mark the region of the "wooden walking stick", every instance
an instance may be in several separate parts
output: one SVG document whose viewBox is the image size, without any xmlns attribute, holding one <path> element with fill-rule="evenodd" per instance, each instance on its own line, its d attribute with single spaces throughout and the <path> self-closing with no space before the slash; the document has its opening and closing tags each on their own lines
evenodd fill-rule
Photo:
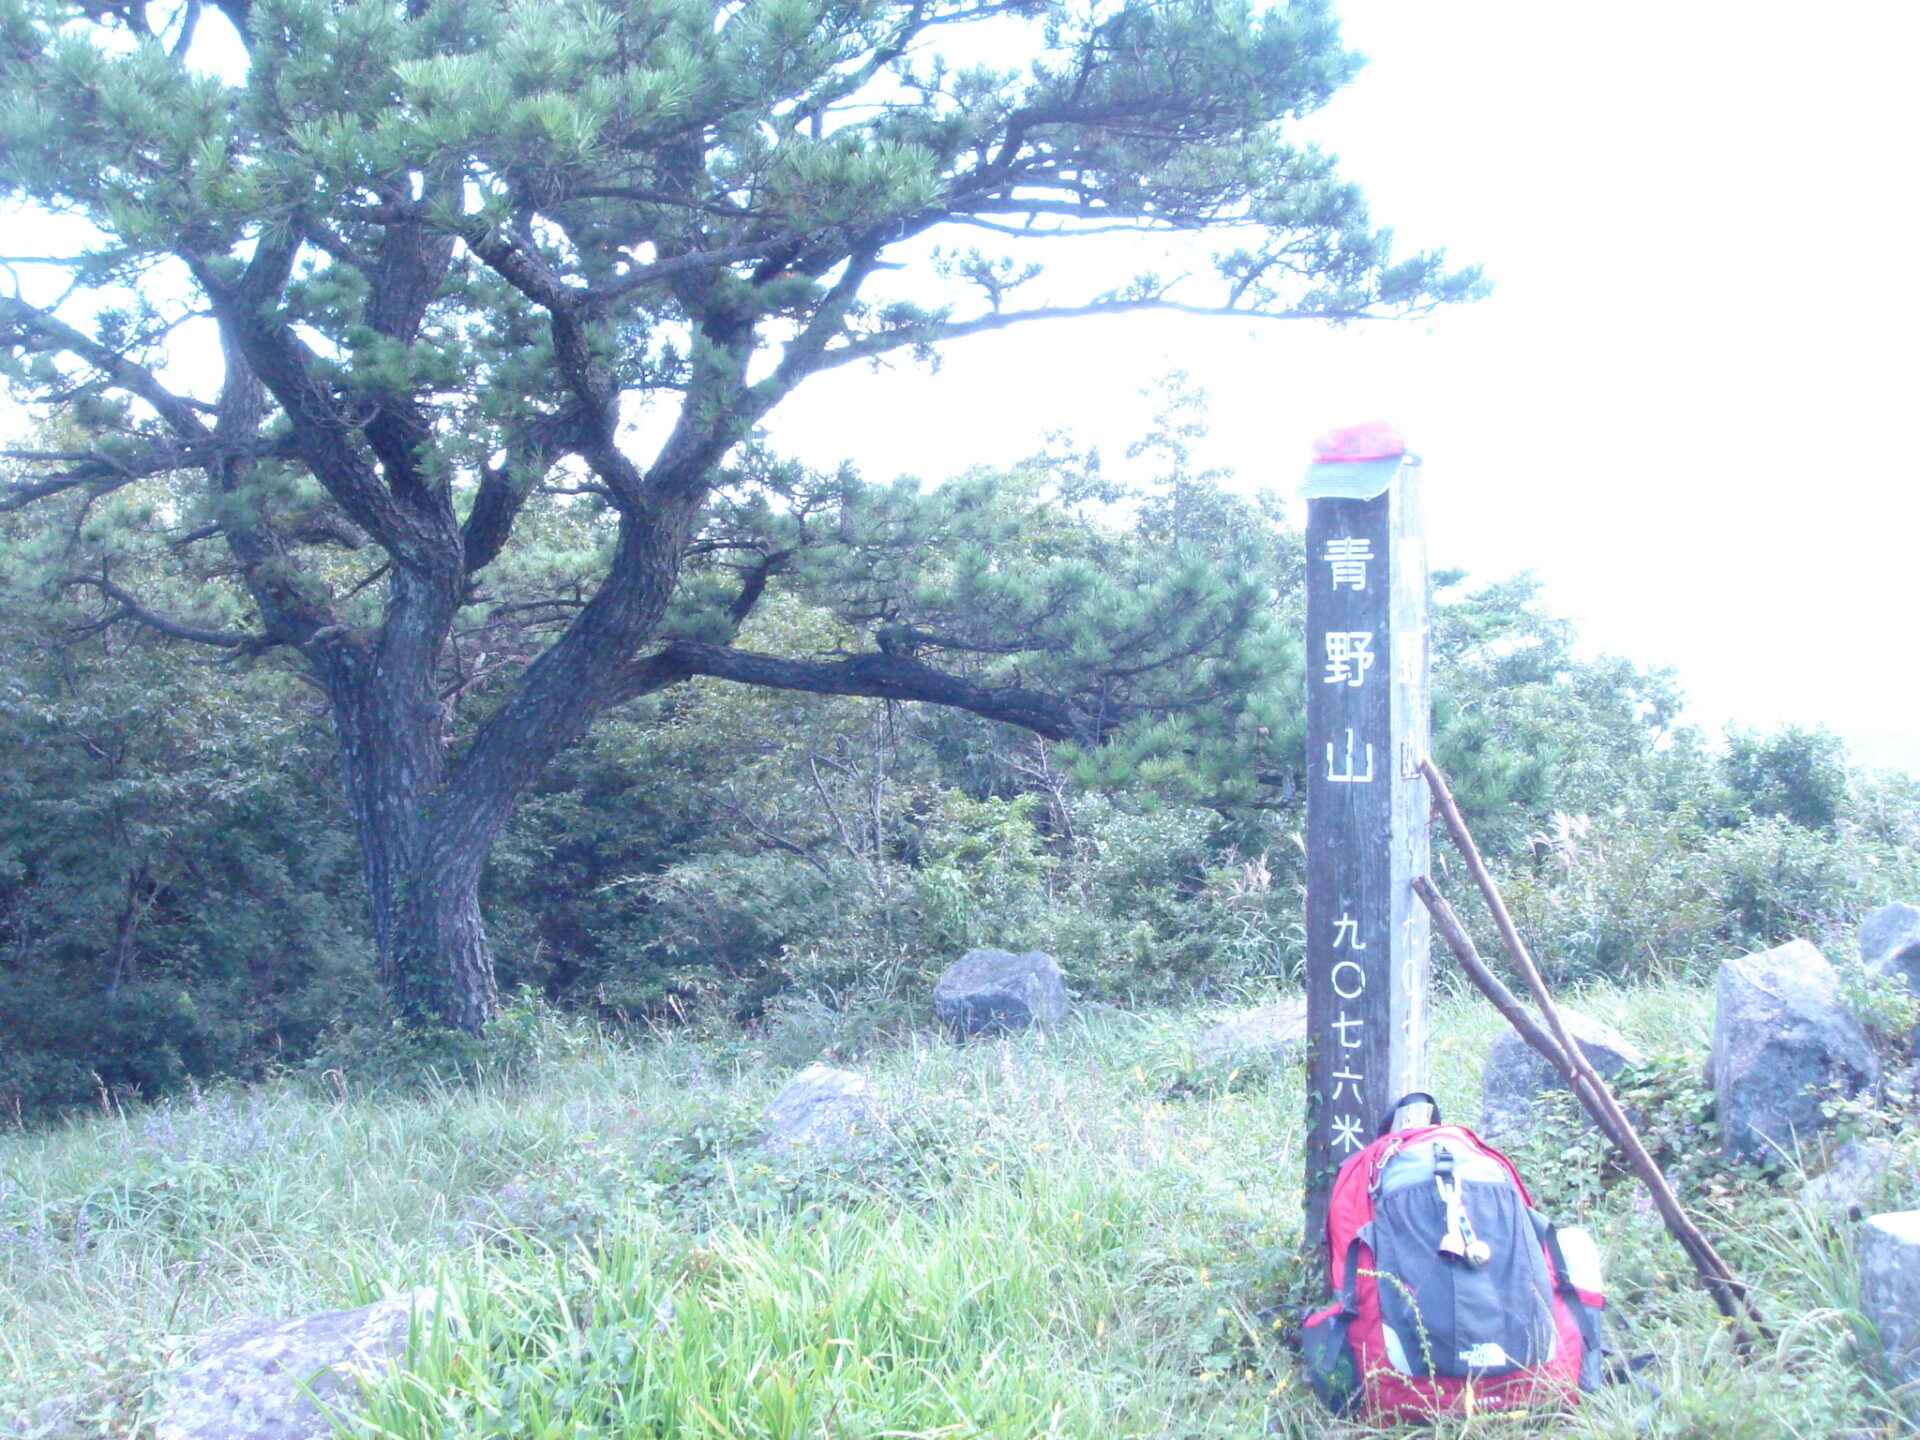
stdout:
<svg viewBox="0 0 1920 1440">
<path fill-rule="evenodd" d="M 1646 1185 L 1668 1229 L 1686 1253 L 1718 1309 L 1734 1323 L 1734 1342 L 1744 1352 L 1751 1342 L 1742 1325 L 1749 1322 L 1762 1337 L 1773 1338 L 1748 1291 L 1689 1216 L 1613 1094 L 1568 1031 L 1552 995 L 1515 926 L 1439 769 L 1428 759 L 1420 762 L 1438 811 L 1482 895 L 1511 958 L 1523 976 L 1545 1023 L 1543 1028 L 1483 963 L 1459 918 L 1424 876 L 1412 884 L 1465 972 L 1532 1047 L 1551 1062 L 1608 1139 L 1623 1152 L 1638 1178 Z"/>
</svg>

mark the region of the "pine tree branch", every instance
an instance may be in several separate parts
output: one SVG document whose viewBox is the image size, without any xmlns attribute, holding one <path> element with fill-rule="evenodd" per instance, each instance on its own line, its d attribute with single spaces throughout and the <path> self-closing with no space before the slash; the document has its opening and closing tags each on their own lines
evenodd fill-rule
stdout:
<svg viewBox="0 0 1920 1440">
<path fill-rule="evenodd" d="M 564 201 L 595 199 L 620 200 L 638 204 L 685 210 L 732 219 L 766 218 L 766 212 L 724 201 L 700 200 L 643 187 L 615 185 L 589 185 L 568 188 L 558 199 Z"/>
<path fill-rule="evenodd" d="M 216 523 L 230 555 L 240 564 L 247 588 L 258 607 L 268 635 L 280 643 L 303 647 L 317 634 L 337 626 L 322 583 L 305 583 L 286 546 L 289 535 L 276 526 L 257 505 L 232 503 L 252 487 L 252 453 L 265 445 L 286 444 L 295 455 L 294 436 L 281 436 L 276 443 L 263 440 L 267 392 L 251 370 L 235 337 L 223 330 L 221 337 L 224 375 L 215 434 L 226 452 L 218 463 L 207 468 L 214 489 L 223 499 Z M 356 535 L 363 543 L 367 537 L 343 517 L 316 507 L 315 517 L 324 519 L 332 537 L 344 543 Z"/>
<path fill-rule="evenodd" d="M 1026 729 L 1050 739 L 1098 743 L 1134 711 L 1132 707 L 1097 718 L 1065 698 L 1017 686 L 985 687 L 903 655 L 864 654 L 833 661 L 809 661 L 692 642 L 675 642 L 628 668 L 608 690 L 608 703 L 621 703 L 700 675 L 766 687 L 824 694 L 925 702 L 959 709 Z"/>
<path fill-rule="evenodd" d="M 364 418 L 343 415 L 333 396 L 315 379 L 319 359 L 267 301 L 289 270 L 298 239 L 288 237 L 270 248 L 263 241 L 240 283 L 226 281 L 217 274 L 209 256 L 188 250 L 183 257 L 212 304 L 217 320 L 247 366 L 279 404 L 292 429 L 291 448 L 350 520 L 372 535 L 401 564 L 421 573 L 441 568 L 443 538 L 432 519 L 409 512 L 387 488 L 355 432 Z"/>
<path fill-rule="evenodd" d="M 645 477 L 617 445 L 618 387 L 610 368 L 596 355 L 590 332 L 599 307 L 583 288 L 567 284 L 529 244 L 516 240 L 497 228 L 472 225 L 461 232 L 467 248 L 517 290 L 546 310 L 554 356 L 561 378 L 572 393 L 581 434 L 575 448 L 612 492 L 617 507 L 629 512 L 641 504 Z"/>
<path fill-rule="evenodd" d="M 0 295 L 0 344 L 12 344 L 67 353 L 89 365 L 111 385 L 144 401 L 176 434 L 187 440 L 204 441 L 210 436 L 202 411 L 208 408 L 163 386 L 150 370 L 79 331 L 47 311 L 31 305 L 16 296 Z"/>
<path fill-rule="evenodd" d="M 756 415 L 767 412 L 806 377 L 827 367 L 833 339 L 840 334 L 864 284 L 878 266 L 884 244 L 877 238 L 849 256 L 843 273 L 796 337 L 788 343 L 774 372 L 752 389 Z"/>
<path fill-rule="evenodd" d="M 1273 320 L 1325 320 L 1340 321 L 1377 318 L 1371 308 L 1264 308 L 1248 305 L 1201 305 L 1154 296 L 1091 301 L 1078 305 L 1037 306 L 1022 310 L 993 312 L 961 321 L 932 321 L 847 340 L 824 349 L 813 369 L 824 370 L 877 357 L 909 345 L 932 345 L 971 335 L 996 331 L 1031 322 L 1152 311 L 1202 316 Z"/>
<path fill-rule="evenodd" d="M 67 587 L 87 586 L 97 590 L 120 606 L 119 612 L 107 617 L 94 628 L 130 619 L 171 637 L 238 652 L 260 653 L 277 643 L 266 635 L 250 635 L 211 629 L 171 618 L 148 608 L 129 592 L 104 576 L 78 575 L 69 577 L 61 583 Z"/>
<path fill-rule="evenodd" d="M 1168 233 L 1178 228 L 1170 222 L 1157 218 L 1141 220 L 1043 228 L 1031 224 L 1021 225 L 1001 224 L 970 215 L 954 217 L 947 222 L 1020 239 L 1061 239 L 1110 234 L 1145 234 Z M 1008 213 L 1026 213 L 1032 215 L 1051 212 L 1027 206 L 1008 207 Z"/>
<path fill-rule="evenodd" d="M 562 455 L 576 451 L 588 444 L 591 417 L 584 406 L 577 405 L 554 415 L 538 417 L 521 426 L 507 446 L 506 458 L 500 466 L 483 466 L 472 505 L 461 528 L 466 575 L 473 576 L 491 564 L 507 543 L 524 504 Z"/>
<path fill-rule="evenodd" d="M 673 277 L 761 258 L 768 253 L 799 244 L 801 236 L 780 236 L 703 251 L 692 251 L 635 267 L 619 277 L 589 287 L 581 293 L 597 304 L 603 304 L 651 284 Z"/>
<path fill-rule="evenodd" d="M 121 454 L 98 450 L 63 451 L 20 449 L 0 450 L 0 457 L 32 463 L 62 465 L 65 469 L 30 475 L 25 480 L 0 486 L 0 513 L 18 510 L 47 497 L 84 487 L 97 497 L 144 478 L 236 459 L 285 457 L 291 453 L 283 442 L 267 442 L 238 452 L 231 446 L 211 440 L 153 447 Z"/>
<path fill-rule="evenodd" d="M 368 291 L 361 315 L 369 329 L 406 347 L 415 343 L 428 308 L 448 270 L 456 243 L 455 238 L 417 222 L 386 227 L 379 239 L 371 270 L 367 271 Z M 395 393 L 384 389 L 372 397 L 372 413 L 361 427 L 387 478 L 389 489 L 404 503 L 434 516 L 448 508 L 443 482 L 426 463 L 430 447 L 430 420 L 416 390 Z"/>
<path fill-rule="evenodd" d="M 730 634 L 738 630 L 761 599 L 769 582 L 788 565 L 795 553 L 791 550 L 779 550 L 764 555 L 746 572 L 741 589 L 729 606 L 727 614 L 731 629 Z"/>
<path fill-rule="evenodd" d="M 202 0 L 187 0 L 180 13 L 179 31 L 170 50 L 171 57 L 177 62 L 183 60 L 191 48 L 202 12 Z"/>
</svg>

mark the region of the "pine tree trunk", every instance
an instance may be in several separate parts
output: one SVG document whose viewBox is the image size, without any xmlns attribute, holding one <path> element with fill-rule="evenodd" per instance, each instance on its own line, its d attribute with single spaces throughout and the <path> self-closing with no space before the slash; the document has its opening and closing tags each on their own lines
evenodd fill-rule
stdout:
<svg viewBox="0 0 1920 1440">
<path fill-rule="evenodd" d="M 454 554 L 447 574 L 393 572 L 385 623 L 373 637 L 343 633 L 310 651 L 331 704 L 340 745 L 344 788 L 359 847 L 383 982 L 405 1022 L 482 1032 L 497 1008 L 496 982 L 478 905 L 478 886 L 489 850 L 519 795 L 554 755 L 579 738 L 610 692 L 606 683 L 651 635 L 673 589 L 679 558 L 704 491 L 689 483 L 675 496 L 624 522 L 608 577 L 562 638 L 534 662 L 512 694 L 481 727 L 458 767 L 449 773 L 445 709 L 437 688 L 440 653 L 465 585 Z"/>
<path fill-rule="evenodd" d="M 497 990 L 478 902 L 478 885 L 492 836 L 435 825 L 446 773 L 445 713 L 434 684 L 441 608 L 404 580 L 397 583 L 387 625 L 376 643 L 350 642 L 328 648 L 322 668 L 341 748 L 342 780 L 359 849 L 382 981 L 404 1022 L 480 1032 L 496 1010 Z"/>
<path fill-rule="evenodd" d="M 418 750 L 391 730 L 363 729 L 350 740 L 341 724 L 344 779 L 360 851 L 382 982 L 407 1024 L 444 1026 L 479 1033 L 493 1016 L 497 997 L 492 961 L 479 908 L 478 887 L 488 847 L 485 840 L 444 838 L 435 835 L 433 774 L 407 761 L 406 752 Z"/>
<path fill-rule="evenodd" d="M 413 1024 L 436 1024 L 473 1033 L 481 1032 L 497 1010 L 496 980 L 478 903 L 478 865 L 429 851 L 416 856 L 404 879 L 389 926 L 389 948 L 381 957 L 395 1004 L 403 1018 Z"/>
<path fill-rule="evenodd" d="M 336 699 L 336 721 L 341 733 L 343 778 L 358 842 L 382 980 L 401 1017 L 410 1024 L 443 1026 L 479 1033 L 494 1014 L 497 995 L 492 962 L 479 909 L 478 886 L 488 847 L 484 840 L 440 837 L 433 823 L 435 790 L 441 777 L 439 725 L 398 717 L 373 725 L 368 713 L 387 709 L 365 693 Z"/>
</svg>

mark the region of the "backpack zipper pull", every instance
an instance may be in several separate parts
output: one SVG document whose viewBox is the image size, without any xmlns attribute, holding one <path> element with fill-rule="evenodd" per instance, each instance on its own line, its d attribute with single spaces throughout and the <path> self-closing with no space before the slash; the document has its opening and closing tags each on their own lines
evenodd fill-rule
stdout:
<svg viewBox="0 0 1920 1440">
<path fill-rule="evenodd" d="M 1459 1259 L 1476 1269 L 1491 1260 L 1491 1247 L 1477 1236 L 1461 1196 L 1459 1182 L 1455 1176 L 1451 1151 L 1445 1147 L 1437 1147 L 1435 1174 L 1436 1190 L 1443 1204 L 1447 1224 L 1438 1246 L 1440 1253 Z"/>
<path fill-rule="evenodd" d="M 1462 1228 L 1463 1211 L 1459 1205 L 1457 1187 L 1449 1175 L 1437 1173 L 1434 1178 L 1435 1187 L 1443 1205 L 1445 1227 L 1438 1244 L 1438 1250 L 1443 1255 L 1464 1260 L 1467 1255 L 1467 1243 Z"/>
</svg>

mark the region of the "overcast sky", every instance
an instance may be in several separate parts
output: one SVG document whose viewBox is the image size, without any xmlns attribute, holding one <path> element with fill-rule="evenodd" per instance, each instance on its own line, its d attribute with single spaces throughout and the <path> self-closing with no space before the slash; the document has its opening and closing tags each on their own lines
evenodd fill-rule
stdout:
<svg viewBox="0 0 1920 1440">
<path fill-rule="evenodd" d="M 1915 139 L 1920 136 L 1920 7 L 1911 0 L 1845 0 L 1823 7 L 1731 0 L 1335 0 L 1350 41 L 1371 61 L 1304 131 L 1336 154 L 1407 248 L 1445 247 L 1455 261 L 1482 263 L 1496 286 L 1491 299 L 1426 319 L 1351 327 L 1137 316 L 1034 327 L 954 343 L 940 368 L 849 369 L 814 379 L 773 417 L 773 443 L 820 465 L 852 459 L 873 479 L 909 472 L 929 480 L 1034 453 L 1047 431 L 1064 429 L 1116 458 L 1145 422 L 1144 390 L 1172 370 L 1186 370 L 1215 400 L 1208 462 L 1233 466 L 1244 486 L 1293 489 L 1316 433 L 1379 416 L 1397 421 L 1426 466 L 1433 562 L 1491 580 L 1530 569 L 1591 647 L 1677 668 L 1694 720 L 1710 728 L 1823 722 L 1848 738 L 1858 759 L 1920 770 L 1920 664 L 1908 599 L 1920 526 L 1920 450 L 1906 433 L 1920 388 Z M 1135 268 L 1104 241 L 1091 252 L 1114 279 Z M 221 69 L 216 25 L 204 62 Z"/>
<path fill-rule="evenodd" d="M 1372 63 L 1310 126 L 1406 244 L 1485 265 L 1496 287 L 1490 300 L 1426 320 L 1329 331 L 1299 324 L 1132 318 L 1063 324 L 958 342 L 940 370 L 847 371 L 810 382 L 771 427 L 776 443 L 821 463 L 853 458 L 872 477 L 943 475 L 1032 453 L 1046 430 L 1063 427 L 1115 454 L 1141 429 L 1143 388 L 1171 369 L 1186 369 L 1215 397 L 1211 460 L 1234 466 L 1247 486 L 1293 487 L 1315 433 L 1378 415 L 1396 420 L 1426 462 L 1434 561 L 1489 579 L 1532 569 L 1593 647 L 1676 668 L 1700 724 L 1823 722 L 1846 736 L 1859 759 L 1920 769 L 1920 657 L 1910 618 L 1920 506 L 1913 438 L 1920 303 L 1914 277 L 1920 9 L 1906 0 L 1813 7 L 1767 3 L 1550 3 L 1516 0 L 1337 0 L 1349 39 Z"/>
</svg>

